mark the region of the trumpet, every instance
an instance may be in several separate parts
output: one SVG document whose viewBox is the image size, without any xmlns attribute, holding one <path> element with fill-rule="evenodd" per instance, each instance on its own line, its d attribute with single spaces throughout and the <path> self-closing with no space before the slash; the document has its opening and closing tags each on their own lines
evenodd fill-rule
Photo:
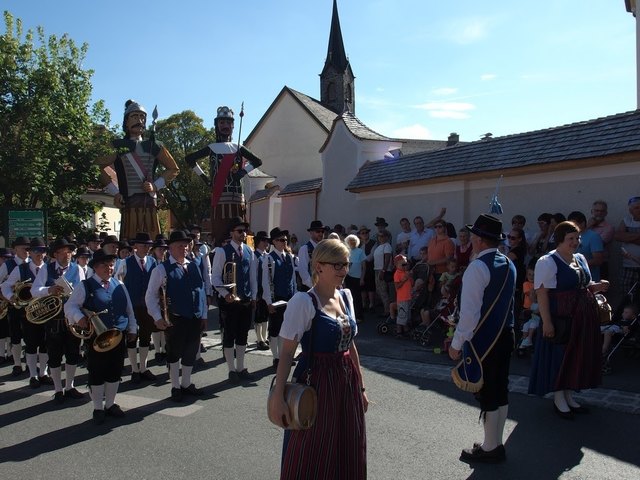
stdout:
<svg viewBox="0 0 640 480">
<path fill-rule="evenodd" d="M 49 295 L 31 300 L 25 308 L 26 316 L 27 321 L 36 325 L 40 325 L 46 323 L 50 320 L 59 316 L 62 312 L 64 300 L 70 296 L 73 290 L 72 285 L 67 281 L 65 277 L 61 276 L 53 283 L 63 289 L 62 295 Z"/>
<path fill-rule="evenodd" d="M 169 302 L 167 291 L 166 282 L 160 287 L 160 304 L 161 308 L 162 318 L 167 328 L 168 327 L 172 327 L 173 323 L 170 321 Z"/>
<path fill-rule="evenodd" d="M 13 288 L 13 294 L 11 298 L 11 302 L 15 308 L 24 308 L 29 304 L 32 299 L 31 291 L 32 282 L 29 280 L 23 281 L 16 282 Z"/>
<path fill-rule="evenodd" d="M 234 254 L 231 261 L 225 263 L 223 267 L 223 282 L 224 284 L 220 287 L 226 288 L 233 297 L 233 302 L 239 301 L 240 299 L 237 295 L 237 265 L 235 261 L 235 254 Z"/>
</svg>

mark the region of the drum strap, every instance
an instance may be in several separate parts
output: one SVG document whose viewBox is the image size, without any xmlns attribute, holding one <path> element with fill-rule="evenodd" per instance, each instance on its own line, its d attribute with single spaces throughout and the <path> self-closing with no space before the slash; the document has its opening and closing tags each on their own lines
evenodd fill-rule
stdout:
<svg viewBox="0 0 640 480">
<path fill-rule="evenodd" d="M 313 341 L 315 322 L 315 318 L 317 314 L 318 308 L 318 304 L 316 296 L 312 292 L 307 292 L 311 299 L 315 309 L 315 313 L 312 322 L 310 330 L 309 347 L 309 358 L 307 368 L 307 372 L 306 385 L 310 387 L 310 381 L 313 359 Z"/>
</svg>

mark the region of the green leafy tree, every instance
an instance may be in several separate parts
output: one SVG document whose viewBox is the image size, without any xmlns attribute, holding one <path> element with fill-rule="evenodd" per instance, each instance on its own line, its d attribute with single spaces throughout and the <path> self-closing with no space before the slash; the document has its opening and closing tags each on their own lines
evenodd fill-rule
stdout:
<svg viewBox="0 0 640 480">
<path fill-rule="evenodd" d="M 210 207 L 210 189 L 191 169 L 183 160 L 188 153 L 198 150 L 215 141 L 215 133 L 213 129 L 207 130 L 203 124 L 203 120 L 189 109 L 180 113 L 174 114 L 163 120 L 158 120 L 156 128 L 156 139 L 163 142 L 176 161 L 180 169 L 179 175 L 167 189 L 165 193 L 169 206 L 174 215 L 184 228 L 193 223 L 201 223 L 204 219 L 209 217 Z M 208 161 L 202 161 L 200 165 L 208 175 L 209 168 Z"/>
<path fill-rule="evenodd" d="M 67 35 L 47 37 L 42 28 L 24 33 L 21 21 L 4 11 L 5 31 L 0 37 L 0 205 L 5 207 L 44 208 L 48 210 L 50 233 L 54 235 L 80 232 L 83 224 L 97 208 L 97 204 L 82 199 L 88 188 L 97 185 L 98 169 L 92 165 L 93 159 L 105 153 L 114 132 L 100 125 L 109 125 L 109 114 L 101 101 L 90 106 L 92 88 L 91 79 L 93 71 L 81 68 L 88 49 L 87 43 L 79 47 Z"/>
</svg>

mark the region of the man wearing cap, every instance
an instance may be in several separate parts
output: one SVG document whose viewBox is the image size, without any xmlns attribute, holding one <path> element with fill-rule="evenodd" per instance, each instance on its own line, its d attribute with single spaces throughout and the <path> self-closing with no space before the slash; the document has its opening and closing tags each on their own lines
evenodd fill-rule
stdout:
<svg viewBox="0 0 640 480">
<path fill-rule="evenodd" d="M 134 384 L 139 384 L 142 379 L 155 382 L 156 376 L 147 368 L 147 360 L 151 338 L 156 333 L 162 333 L 155 326 L 153 318 L 147 312 L 145 301 L 145 296 L 152 270 L 158 265 L 154 258 L 148 255 L 150 249 L 153 242 L 149 234 L 144 232 L 139 232 L 132 241 L 135 248 L 135 253 L 122 261 L 115 274 L 116 278 L 122 280 L 130 296 L 138 326 L 138 334 L 137 339 L 127 343 L 127 354 L 132 369 L 131 380 Z M 157 345 L 155 336 L 153 345 Z M 138 349 L 139 351 L 139 364 L 138 361 Z"/>
<path fill-rule="evenodd" d="M 250 274 L 253 264 L 256 260 L 251 248 L 246 245 L 246 234 L 249 224 L 245 222 L 239 217 L 235 217 L 229 222 L 228 231 L 231 236 L 230 242 L 222 247 L 216 248 L 212 269 L 212 282 L 219 295 L 218 305 L 221 313 L 224 317 L 223 346 L 224 355 L 229 370 L 228 377 L 230 382 L 235 384 L 242 380 L 251 380 L 252 378 L 244 364 L 248 334 L 251 324 L 252 311 L 257 297 L 257 289 L 256 280 Z M 235 284 L 235 288 L 225 288 L 224 284 L 229 285 L 229 279 L 225 279 L 233 263 L 235 266 L 235 278 L 231 279 L 231 283 Z"/>
<path fill-rule="evenodd" d="M 633 196 L 628 201 L 628 215 L 624 216 L 617 229 L 614 235 L 614 239 L 621 243 L 621 251 L 623 256 L 621 285 L 623 294 L 630 295 L 633 302 L 637 305 L 639 301 L 640 283 L 640 266 L 635 259 L 640 258 L 640 196 Z"/>
<path fill-rule="evenodd" d="M 30 386 L 37 389 L 42 383 L 47 384 L 53 383 L 47 372 L 48 357 L 45 336 L 45 328 L 43 324 L 37 325 L 27 321 L 24 307 L 14 310 L 14 314 L 19 320 L 24 341 L 26 361 L 30 376 Z M 13 270 L 1 287 L 2 293 L 7 300 L 14 303 L 14 288 L 17 282 L 33 282 L 45 264 L 44 259 L 47 247 L 43 239 L 35 237 L 29 243 L 30 258 Z"/>
<path fill-rule="evenodd" d="M 207 325 L 207 304 L 203 280 L 197 265 L 186 257 L 192 239 L 182 230 L 176 230 L 171 233 L 168 241 L 169 251 L 168 259 L 160 263 L 152 270 L 145 298 L 145 303 L 149 314 L 154 320 L 156 327 L 165 331 L 167 356 L 171 386 L 171 400 L 181 402 L 184 396 L 200 396 L 204 393 L 191 382 L 191 375 L 200 344 L 201 332 L 205 330 Z M 165 301 L 168 309 L 163 315 L 162 311 Z M 167 296 L 161 300 L 161 288 Z"/>
<path fill-rule="evenodd" d="M 189 227 L 190 232 L 194 237 L 194 248 L 197 244 L 201 255 L 208 256 L 210 252 L 209 246 L 203 241 L 201 237 L 202 233 L 202 228 L 198 225 L 194 224 Z"/>
<path fill-rule="evenodd" d="M 307 230 L 310 238 L 308 242 L 301 246 L 298 253 L 298 268 L 297 270 L 301 280 L 300 291 L 306 291 L 313 287 L 313 284 L 311 272 L 311 260 L 313 251 L 319 242 L 323 239 L 325 228 L 321 220 L 315 220 L 311 222 L 310 226 Z"/>
<path fill-rule="evenodd" d="M 467 225 L 476 259 L 470 263 L 464 273 L 462 284 L 460 319 L 449 349 L 450 359 L 462 361 L 451 371 L 454 382 L 461 388 L 473 392 L 480 403 L 481 415 L 484 421 L 484 441 L 470 449 L 464 449 L 460 456 L 461 461 L 493 463 L 504 461 L 506 456 L 502 438 L 508 410 L 508 380 L 510 359 L 514 346 L 513 322 L 513 308 L 516 274 L 515 266 L 507 257 L 498 251 L 498 247 L 505 237 L 502 231 L 502 222 L 496 217 L 484 214 L 479 216 L 473 226 Z"/>
<path fill-rule="evenodd" d="M 54 387 L 54 402 L 63 403 L 65 399 L 82 399 L 83 395 L 74 386 L 75 371 L 80 360 L 80 339 L 71 334 L 65 322 L 64 312 L 60 311 L 58 315 L 44 324 L 45 330 L 50 372 Z M 48 296 L 63 296 L 63 302 L 72 292 L 63 286 L 67 281 L 71 289 L 75 288 L 85 277 L 84 271 L 75 263 L 70 262 L 76 245 L 69 242 L 64 238 L 58 238 L 52 243 L 51 250 L 54 261 L 49 263 L 40 270 L 33 283 L 31 290 L 32 298 L 38 298 Z M 65 358 L 65 371 L 66 381 L 64 391 L 62 385 L 61 365 L 63 354 Z"/>
<path fill-rule="evenodd" d="M 7 314 L 7 322 L 11 344 L 11 353 L 14 364 L 12 371 L 12 376 L 18 376 L 22 374 L 23 368 L 21 363 L 22 347 L 22 328 L 21 324 L 22 314 L 9 302 Z M 28 238 L 24 236 L 18 236 L 12 243 L 12 247 L 15 253 L 15 256 L 6 260 L 0 267 L 0 286 L 4 283 L 16 267 L 29 261 L 29 246 L 30 242 Z M 13 293 L 9 288 L 7 292 Z"/>
<path fill-rule="evenodd" d="M 222 106 L 217 109 L 217 114 L 214 122 L 216 137 L 216 142 L 209 145 L 198 151 L 186 155 L 185 162 L 212 188 L 211 203 L 211 223 L 212 233 L 216 246 L 220 246 L 227 231 L 227 226 L 230 220 L 235 217 L 245 218 L 246 206 L 242 187 L 240 180 L 252 170 L 261 166 L 263 162 L 246 148 L 232 142 L 232 136 L 234 124 L 233 111 L 228 107 Z M 210 179 L 196 162 L 203 157 L 209 157 L 209 163 Z"/>
<path fill-rule="evenodd" d="M 252 265 L 251 275 L 257 286 L 257 295 L 256 306 L 254 314 L 254 319 L 258 350 L 269 350 L 268 331 L 268 321 L 269 317 L 266 303 L 263 298 L 262 277 L 262 262 L 267 254 L 271 239 L 267 235 L 266 231 L 258 231 L 254 238 L 254 255 L 256 260 Z"/>
<path fill-rule="evenodd" d="M 125 104 L 125 109 L 123 122 L 124 138 L 113 141 L 112 145 L 116 152 L 95 162 L 101 169 L 100 181 L 107 193 L 114 196 L 114 204 L 123 210 L 121 238 L 126 239 L 133 238 L 137 232 L 144 231 L 153 236 L 161 231 L 157 214 L 158 192 L 175 179 L 179 172 L 178 166 L 166 148 L 154 138 L 143 140 L 143 135 L 146 125 L 147 113 L 143 106 L 129 99 Z M 112 180 L 107 167 L 114 168 L 117 178 L 117 186 Z M 157 175 L 156 170 L 159 165 L 165 169 L 161 175 Z"/>
<path fill-rule="evenodd" d="M 280 345 L 282 341 L 279 337 L 280 329 L 282 325 L 284 312 L 286 308 L 286 304 L 296 292 L 296 285 L 294 271 L 294 260 L 292 255 L 286 251 L 286 247 L 288 239 L 288 231 L 276 227 L 270 231 L 271 242 L 274 248 L 263 260 L 262 279 L 263 299 L 267 305 L 269 316 L 269 337 L 270 347 L 273 357 L 273 366 L 277 369 L 280 353 Z"/>
<path fill-rule="evenodd" d="M 101 425 L 107 416 L 120 418 L 126 415 L 115 401 L 119 386 L 121 373 L 124 365 L 124 357 L 125 343 L 134 339 L 137 334 L 137 323 L 129 295 L 126 288 L 122 282 L 113 277 L 115 257 L 101 249 L 95 252 L 89 265 L 95 272 L 92 277 L 81 282 L 75 287 L 71 296 L 64 306 L 65 315 L 70 324 L 77 324 L 84 329 L 88 329 L 90 320 L 87 315 L 88 312 L 99 313 L 99 318 L 107 329 L 116 329 L 124 334 L 115 347 L 108 350 L 98 349 L 94 343 L 95 335 L 88 341 L 87 365 L 89 389 L 93 404 L 93 422 Z"/>
</svg>

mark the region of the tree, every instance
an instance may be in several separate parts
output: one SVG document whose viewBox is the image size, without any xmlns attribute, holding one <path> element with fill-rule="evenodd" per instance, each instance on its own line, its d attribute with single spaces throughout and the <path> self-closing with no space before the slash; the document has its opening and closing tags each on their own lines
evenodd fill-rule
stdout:
<svg viewBox="0 0 640 480">
<path fill-rule="evenodd" d="M 114 133 L 101 125 L 109 125 L 109 115 L 101 100 L 90 107 L 92 71 L 81 68 L 88 49 L 87 43 L 79 47 L 66 34 L 58 38 L 54 35 L 47 37 L 40 26 L 35 33 L 29 29 L 24 35 L 21 21 L 4 11 L 5 31 L 0 37 L 0 205 L 7 207 L 44 208 L 48 210 L 50 232 L 55 235 L 80 232 L 83 224 L 97 208 L 97 203 L 84 201 L 81 197 L 89 187 L 97 185 L 98 170 L 93 164 L 93 159 L 105 153 Z"/>
<path fill-rule="evenodd" d="M 157 122 L 156 133 L 157 140 L 162 141 L 176 161 L 180 169 L 179 175 L 167 189 L 165 195 L 171 210 L 184 227 L 194 223 L 200 224 L 203 220 L 209 217 L 210 207 L 210 189 L 191 169 L 184 161 L 186 154 L 198 150 L 215 141 L 215 133 L 213 129 L 207 130 L 203 124 L 203 120 L 189 109 L 180 113 L 174 114 L 166 119 Z M 209 166 L 208 162 L 202 162 L 201 166 L 208 175 Z"/>
</svg>

